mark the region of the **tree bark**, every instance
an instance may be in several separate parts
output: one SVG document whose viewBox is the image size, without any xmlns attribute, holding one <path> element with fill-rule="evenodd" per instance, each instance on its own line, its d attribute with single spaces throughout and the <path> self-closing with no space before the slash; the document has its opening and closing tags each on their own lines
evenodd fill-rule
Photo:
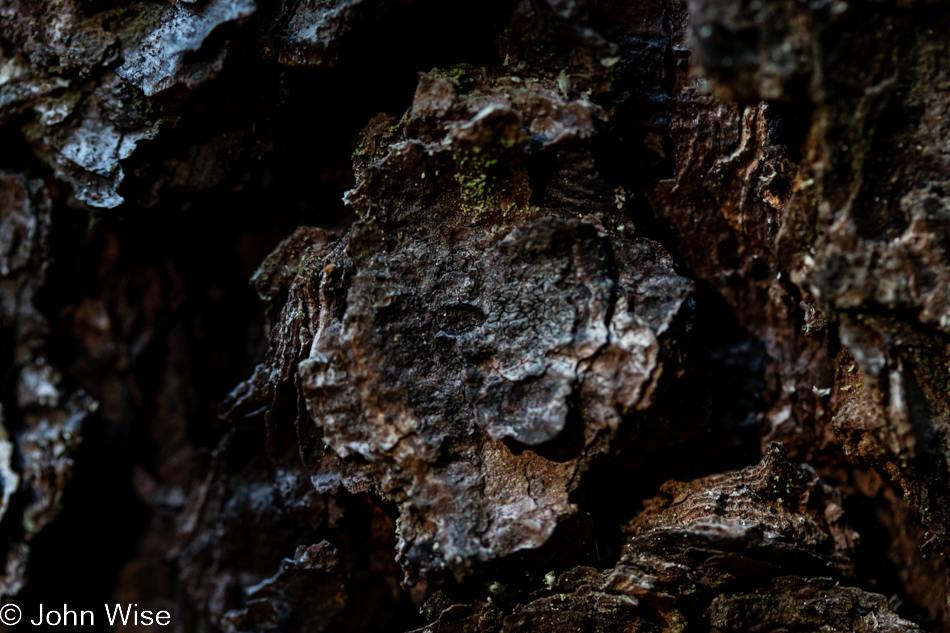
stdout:
<svg viewBox="0 0 950 633">
<path fill-rule="evenodd" d="M 620 632 L 950 631 L 946 555 L 950 539 L 950 111 L 950 14 L 942 1 L 504 0 L 446 3 L 424 0 L 182 0 L 176 3 L 0 0 L 0 485 L 0 532 L 6 545 L 0 595 L 29 615 L 37 604 L 127 604 L 167 613 L 176 631 Z"/>
</svg>

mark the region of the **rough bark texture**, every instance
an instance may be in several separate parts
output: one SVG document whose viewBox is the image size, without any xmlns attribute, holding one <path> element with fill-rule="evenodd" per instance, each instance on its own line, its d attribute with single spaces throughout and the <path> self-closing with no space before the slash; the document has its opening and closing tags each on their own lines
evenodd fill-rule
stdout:
<svg viewBox="0 0 950 633">
<path fill-rule="evenodd" d="M 116 601 L 169 612 L 176 631 L 664 632 L 949 631 L 950 434 L 950 14 L 944 2 L 740 0 L 463 0 L 182 0 L 172 3 L 65 0 L 0 0 L 0 535 L 0 595 L 31 617 L 38 602 L 84 608 Z"/>
</svg>

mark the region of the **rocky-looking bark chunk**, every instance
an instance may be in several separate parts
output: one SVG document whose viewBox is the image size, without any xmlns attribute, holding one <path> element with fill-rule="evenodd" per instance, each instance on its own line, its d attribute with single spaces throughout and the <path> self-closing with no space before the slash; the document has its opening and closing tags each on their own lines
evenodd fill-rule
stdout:
<svg viewBox="0 0 950 633">
<path fill-rule="evenodd" d="M 308 409 L 298 420 L 304 438 L 311 424 L 340 460 L 360 460 L 375 486 L 400 508 L 399 556 L 410 577 L 448 571 L 462 579 L 488 562 L 547 544 L 559 524 L 578 510 L 568 498 L 592 458 L 607 451 L 617 434 L 641 437 L 645 446 L 674 442 L 702 428 L 702 391 L 678 422 L 661 412 L 673 407 L 665 385 L 675 375 L 688 385 L 688 298 L 692 285 L 673 273 L 668 256 L 654 243 L 624 236 L 620 200 L 608 190 L 596 170 L 590 145 L 601 111 L 584 96 L 556 88 L 556 78 L 544 77 L 502 82 L 494 72 L 463 69 L 424 76 L 406 120 L 394 127 L 382 116 L 372 121 L 357 157 L 360 178 L 347 199 L 364 218 L 336 243 L 320 236 L 310 249 L 298 239 L 287 242 L 272 260 L 299 262 L 271 344 L 271 359 L 257 373 L 285 383 L 297 379 Z M 247 402 L 269 400 L 262 380 L 234 396 Z M 550 156 L 544 179 L 537 179 L 532 155 Z M 257 278 L 275 279 L 268 263 Z M 299 378 L 287 374 L 299 361 Z"/>
<path fill-rule="evenodd" d="M 779 577 L 753 592 L 719 596 L 711 604 L 708 613 L 708 620 L 715 633 L 761 633 L 782 631 L 797 632 L 828 630 L 863 632 L 867 631 L 919 633 L 924 630 L 891 612 L 886 596 L 867 593 L 853 587 L 845 587 L 829 579 L 815 579 L 805 580 L 793 577 Z"/>
<path fill-rule="evenodd" d="M 4 366 L 0 376 L 4 382 L 15 385 L 11 398 L 0 403 L 0 519 L 9 512 L 17 512 L 5 521 L 3 535 L 9 548 L 0 578 L 0 596 L 15 596 L 25 584 L 31 540 L 60 514 L 65 486 L 73 473 L 73 456 L 80 442 L 83 420 L 99 405 L 82 391 L 71 393 L 61 388 L 62 375 L 43 355 L 50 325 L 35 303 L 45 281 L 49 260 L 49 236 L 51 229 L 51 201 L 42 181 L 28 179 L 18 174 L 0 172 L 0 333 Z"/>
<path fill-rule="evenodd" d="M 826 626 L 839 631 L 921 630 L 894 613 L 885 597 L 848 585 L 857 535 L 841 507 L 842 493 L 820 480 L 809 466 L 788 462 L 784 447 L 775 442 L 758 465 L 689 482 L 668 481 L 628 527 L 629 533 L 618 564 L 603 571 L 582 566 L 510 587 L 486 584 L 485 595 L 469 603 L 452 603 L 443 592 L 434 594 L 423 610 L 432 620 L 424 632 L 457 631 L 574 631 L 592 621 L 597 630 L 652 632 L 703 629 L 713 625 L 715 631 L 814 631 Z"/>
</svg>

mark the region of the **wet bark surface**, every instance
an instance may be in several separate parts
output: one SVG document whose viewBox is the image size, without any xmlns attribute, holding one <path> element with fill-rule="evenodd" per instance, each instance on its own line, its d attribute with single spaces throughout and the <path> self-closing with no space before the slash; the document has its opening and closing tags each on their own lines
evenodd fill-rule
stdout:
<svg viewBox="0 0 950 633">
<path fill-rule="evenodd" d="M 37 603 L 101 609 L 103 601 L 168 611 L 175 631 L 620 632 L 950 631 L 946 554 L 950 539 L 950 258 L 950 79 L 947 5 L 940 1 L 516 0 L 447 3 L 424 0 L 182 0 L 175 3 L 60 0 L 0 0 L 0 562 L 0 595 L 30 614 Z"/>
</svg>

